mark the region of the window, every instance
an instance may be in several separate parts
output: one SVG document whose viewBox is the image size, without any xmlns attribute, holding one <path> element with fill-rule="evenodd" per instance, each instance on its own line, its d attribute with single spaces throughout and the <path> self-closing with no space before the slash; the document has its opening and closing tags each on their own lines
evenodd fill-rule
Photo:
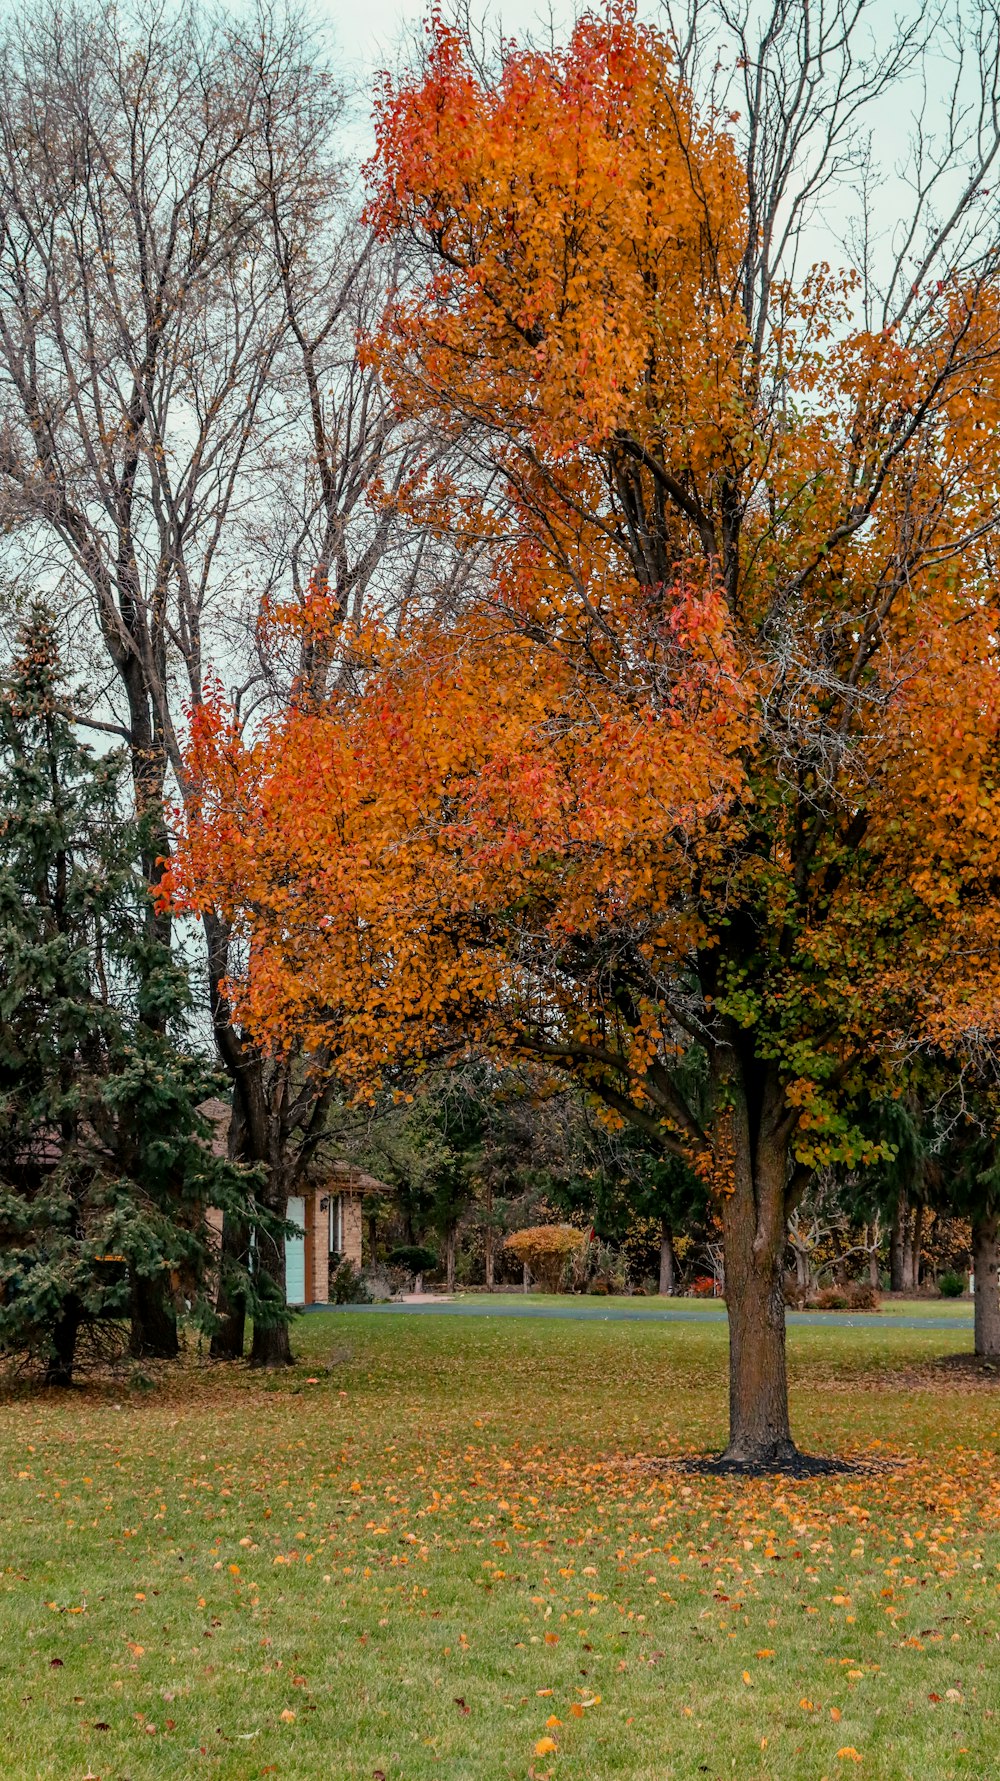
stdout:
<svg viewBox="0 0 1000 1781">
<path fill-rule="evenodd" d="M 331 1195 L 329 1203 L 329 1248 L 332 1253 L 343 1254 L 343 1199 L 341 1195 Z"/>
</svg>

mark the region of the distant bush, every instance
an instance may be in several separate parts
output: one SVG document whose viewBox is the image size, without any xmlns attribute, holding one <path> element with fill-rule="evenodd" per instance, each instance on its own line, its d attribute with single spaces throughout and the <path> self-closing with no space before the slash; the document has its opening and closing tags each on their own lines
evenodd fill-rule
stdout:
<svg viewBox="0 0 1000 1781">
<path fill-rule="evenodd" d="M 850 1302 L 846 1288 L 831 1285 L 820 1289 L 811 1295 L 807 1302 L 810 1309 L 827 1311 L 834 1310 L 844 1310 L 850 1308 Z"/>
<path fill-rule="evenodd" d="M 877 1310 L 879 1306 L 879 1297 L 876 1289 L 866 1282 L 854 1281 L 843 1285 L 832 1285 L 820 1290 L 808 1299 L 808 1308 L 818 1310 Z"/>
<path fill-rule="evenodd" d="M 331 1282 L 332 1301 L 337 1304 L 360 1303 L 371 1303 L 371 1295 L 360 1272 L 349 1259 L 341 1263 Z"/>
<path fill-rule="evenodd" d="M 504 1249 L 525 1266 L 544 1289 L 551 1292 L 559 1292 L 566 1263 L 587 1243 L 587 1233 L 569 1225 L 544 1225 L 526 1228 L 511 1235 L 505 1242 Z"/>
<path fill-rule="evenodd" d="M 965 1292 L 965 1279 L 960 1273 L 948 1271 L 940 1275 L 938 1282 L 938 1286 L 941 1296 L 950 1299 L 957 1298 Z"/>
<path fill-rule="evenodd" d="M 364 1270 L 362 1284 L 367 1296 L 367 1300 L 357 1300 L 352 1302 L 361 1302 L 384 1303 L 392 1300 L 396 1290 L 395 1283 L 389 1270 L 377 1264 Z"/>
<path fill-rule="evenodd" d="M 388 1257 L 388 1265 L 406 1270 L 410 1275 L 419 1276 L 436 1269 L 439 1260 L 435 1252 L 426 1247 L 417 1245 L 396 1247 Z"/>
<path fill-rule="evenodd" d="M 607 1279 L 601 1276 L 596 1276 L 589 1282 L 588 1289 L 589 1294 L 597 1296 L 608 1296 L 610 1289 Z"/>
<path fill-rule="evenodd" d="M 859 1281 L 850 1282 L 848 1289 L 849 1302 L 852 1309 L 863 1310 L 878 1310 L 880 1306 L 880 1297 L 878 1289 L 869 1282 Z"/>
<path fill-rule="evenodd" d="M 692 1281 L 690 1289 L 691 1295 L 699 1298 L 708 1297 L 714 1297 L 716 1293 L 716 1286 L 713 1276 L 706 1275 L 697 1277 Z"/>
</svg>

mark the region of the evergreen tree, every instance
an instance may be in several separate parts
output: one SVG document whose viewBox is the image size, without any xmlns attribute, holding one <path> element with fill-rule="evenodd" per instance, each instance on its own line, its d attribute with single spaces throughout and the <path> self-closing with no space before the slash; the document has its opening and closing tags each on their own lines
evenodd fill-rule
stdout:
<svg viewBox="0 0 1000 1781">
<path fill-rule="evenodd" d="M 165 1282 L 174 1305 L 187 1304 L 196 1320 L 210 1328 L 213 1251 L 205 1212 L 213 1205 L 254 1221 L 253 1177 L 212 1154 L 212 1128 L 197 1108 L 218 1089 L 218 1080 L 185 1042 L 190 999 L 186 973 L 150 932 L 148 889 L 138 869 L 142 835 L 121 813 L 123 761 L 115 753 L 99 757 L 78 740 L 61 681 L 54 627 L 46 611 L 36 608 L 26 626 L 0 702 L 0 1346 L 42 1359 L 50 1384 L 70 1384 L 81 1327 L 126 1317 L 138 1285 Z M 277 1305 L 257 1305 L 264 1317 L 281 1315 Z M 253 1281 L 240 1283 L 254 1299 Z"/>
</svg>

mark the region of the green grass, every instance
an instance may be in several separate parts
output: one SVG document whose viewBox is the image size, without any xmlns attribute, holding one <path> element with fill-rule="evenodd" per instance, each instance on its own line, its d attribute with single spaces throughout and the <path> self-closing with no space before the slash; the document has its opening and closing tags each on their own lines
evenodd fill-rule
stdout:
<svg viewBox="0 0 1000 1781">
<path fill-rule="evenodd" d="M 464 1292 L 460 1289 L 454 1296 L 456 1300 L 473 1303 L 482 1308 L 513 1305 L 522 1308 L 555 1306 L 599 1312 L 603 1309 L 628 1309 L 630 1313 L 655 1315 L 666 1310 L 684 1311 L 685 1316 L 697 1313 L 724 1314 L 724 1303 L 718 1299 L 644 1297 L 633 1295 L 548 1294 L 532 1289 L 527 1295 L 516 1289 L 504 1290 L 489 1294 L 482 1292 Z M 883 1297 L 877 1315 L 913 1318 L 967 1318 L 971 1327 L 974 1310 L 972 1298 L 946 1299 L 941 1297 L 902 1299 Z M 821 1313 L 825 1317 L 850 1317 L 852 1312 Z M 870 1316 L 871 1312 L 852 1314 Z"/>
<path fill-rule="evenodd" d="M 274 1775 L 281 1781 L 531 1781 L 688 1781 L 823 1781 L 847 1775 L 884 1781 L 979 1781 L 1000 1771 L 1000 1498 L 995 1484 L 1000 1388 L 940 1363 L 971 1340 L 963 1332 L 794 1326 L 789 1339 L 795 1432 L 811 1450 L 878 1454 L 892 1463 L 883 1474 L 804 1483 L 703 1480 L 656 1467 L 657 1458 L 723 1441 L 725 1326 L 377 1316 L 349 1313 L 304 1318 L 295 1333 L 303 1365 L 277 1379 L 193 1366 L 148 1388 L 12 1397 L 4 1404 L 0 1512 L 3 1569 L 0 1776 L 142 1781 Z"/>
</svg>

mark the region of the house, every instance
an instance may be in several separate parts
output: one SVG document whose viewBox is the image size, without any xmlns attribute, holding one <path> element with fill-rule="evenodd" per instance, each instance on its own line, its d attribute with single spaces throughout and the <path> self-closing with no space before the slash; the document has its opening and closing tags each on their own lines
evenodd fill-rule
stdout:
<svg viewBox="0 0 1000 1781">
<path fill-rule="evenodd" d="M 286 1216 L 300 1234 L 285 1238 L 285 1281 L 287 1304 L 298 1307 L 329 1303 L 331 1278 L 343 1261 L 350 1261 L 357 1270 L 363 1266 L 363 1201 L 386 1197 L 391 1191 L 384 1183 L 347 1162 L 313 1163 L 300 1192 L 287 1198 Z M 214 1126 L 213 1149 L 219 1156 L 227 1153 L 230 1107 L 216 1098 L 203 1103 L 199 1110 Z M 208 1219 L 221 1243 L 222 1213 L 210 1208 Z"/>
</svg>

